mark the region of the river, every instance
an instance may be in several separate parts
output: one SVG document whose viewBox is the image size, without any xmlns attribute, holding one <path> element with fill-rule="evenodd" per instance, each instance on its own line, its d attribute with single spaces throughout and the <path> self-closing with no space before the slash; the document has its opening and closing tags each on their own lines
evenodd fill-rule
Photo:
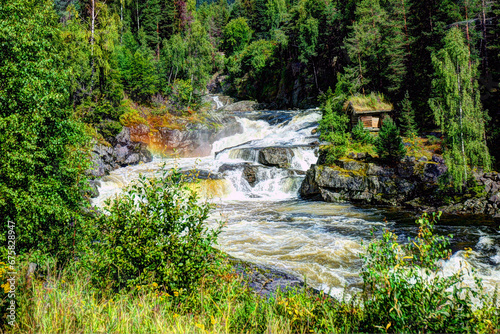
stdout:
<svg viewBox="0 0 500 334">
<path fill-rule="evenodd" d="M 243 128 L 243 133 L 222 139 L 214 143 L 211 156 L 200 158 L 167 158 L 155 157 L 151 163 L 125 167 L 114 171 L 102 179 L 99 196 L 92 204 L 102 208 L 106 199 L 119 193 L 121 189 L 142 174 L 149 176 L 156 175 L 163 165 L 189 170 L 195 169 L 207 171 L 220 177 L 202 181 L 198 187 L 204 197 L 217 205 L 210 218 L 210 224 L 221 219 L 227 223 L 219 239 L 219 248 L 237 258 L 276 268 L 305 278 L 308 284 L 338 297 L 345 292 L 349 295 L 360 287 L 361 280 L 359 274 L 361 266 L 360 255 L 363 251 L 362 242 L 368 243 L 372 238 L 371 231 L 375 229 L 375 237 L 380 236 L 384 229 L 394 230 L 402 242 L 417 232 L 414 222 L 417 214 L 396 209 L 362 207 L 349 204 L 336 204 L 301 200 L 297 195 L 306 170 L 316 161 L 318 138 L 314 131 L 321 116 L 318 110 L 301 111 L 268 111 L 239 113 L 237 118 Z M 454 234 L 452 244 L 453 256 L 443 264 L 444 272 L 448 274 L 464 268 L 475 268 L 489 290 L 500 282 L 500 229 L 498 224 L 486 218 L 470 217 L 445 217 L 437 227 L 437 234 Z M 286 168 L 265 166 L 259 163 L 259 151 L 271 147 L 284 148 L 289 162 Z M 464 258 L 464 247 L 470 247 L 474 250 L 469 258 Z"/>
</svg>

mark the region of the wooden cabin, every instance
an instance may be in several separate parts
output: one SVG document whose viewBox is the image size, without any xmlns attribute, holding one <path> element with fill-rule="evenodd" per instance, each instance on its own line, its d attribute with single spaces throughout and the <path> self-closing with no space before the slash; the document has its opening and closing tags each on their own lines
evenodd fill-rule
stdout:
<svg viewBox="0 0 500 334">
<path fill-rule="evenodd" d="M 389 116 L 392 111 L 392 106 L 388 104 L 384 104 L 382 109 L 377 109 L 362 107 L 356 105 L 351 102 L 348 102 L 345 108 L 344 108 L 350 119 L 350 129 L 356 126 L 356 124 L 360 121 L 362 122 L 365 128 L 372 132 L 376 132 L 380 130 L 384 119 Z"/>
</svg>

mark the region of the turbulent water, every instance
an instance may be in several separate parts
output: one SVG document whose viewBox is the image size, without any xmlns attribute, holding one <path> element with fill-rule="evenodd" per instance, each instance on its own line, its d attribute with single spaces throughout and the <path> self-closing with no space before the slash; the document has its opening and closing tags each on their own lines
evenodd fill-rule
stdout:
<svg viewBox="0 0 500 334">
<path fill-rule="evenodd" d="M 226 222 L 217 247 L 236 257 L 283 270 L 305 278 L 309 284 L 339 297 L 344 291 L 348 293 L 358 288 L 361 281 L 359 275 L 361 263 L 359 257 L 363 250 L 362 241 L 368 242 L 372 238 L 371 232 L 374 228 L 378 237 L 384 229 L 394 230 L 402 241 L 415 234 L 414 214 L 399 211 L 359 207 L 348 204 L 339 204 L 305 201 L 298 198 L 298 191 L 306 170 L 317 160 L 317 136 L 313 134 L 321 115 L 317 110 L 301 111 L 278 111 L 241 113 L 238 119 L 244 129 L 243 133 L 222 139 L 213 144 L 212 155 L 204 158 L 169 159 L 156 157 L 151 163 L 122 168 L 103 178 L 99 197 L 93 201 L 96 206 L 104 206 L 104 200 L 120 192 L 122 188 L 141 175 L 154 176 L 163 165 L 189 170 L 194 169 L 207 171 L 222 178 L 202 181 L 198 188 L 201 194 L 218 205 L 210 220 L 222 220 Z M 452 258 L 444 263 L 444 271 L 448 274 L 464 268 L 475 267 L 490 290 L 500 281 L 500 231 L 498 225 L 491 221 L 474 218 L 455 218 L 444 219 L 437 228 L 439 234 L 454 234 Z M 258 150 L 268 147 L 289 147 L 294 154 L 288 169 L 262 166 L 258 161 Z M 243 172 L 245 166 L 256 166 L 255 182 L 249 183 Z M 470 247 L 474 250 L 468 259 L 464 259 L 463 247 Z"/>
</svg>

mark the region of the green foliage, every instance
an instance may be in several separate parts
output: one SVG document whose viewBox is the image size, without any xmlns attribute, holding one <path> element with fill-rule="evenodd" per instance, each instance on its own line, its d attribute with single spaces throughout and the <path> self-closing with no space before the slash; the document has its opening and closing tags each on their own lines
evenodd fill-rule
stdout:
<svg viewBox="0 0 500 334">
<path fill-rule="evenodd" d="M 415 120 L 415 116 L 409 96 L 408 91 L 406 91 L 405 96 L 400 106 L 400 119 L 401 127 L 403 131 L 403 135 L 406 137 L 414 137 L 418 131 Z"/>
<path fill-rule="evenodd" d="M 240 96 L 255 98 L 265 96 L 265 92 L 264 88 L 270 83 L 266 81 L 256 83 L 257 78 L 262 78 L 265 74 L 269 75 L 277 61 L 276 54 L 276 43 L 271 41 L 261 40 L 253 42 L 242 51 L 233 55 L 227 59 L 226 64 L 227 69 L 234 81 L 234 88 Z"/>
<path fill-rule="evenodd" d="M 485 122 L 487 115 L 482 108 L 477 81 L 477 66 L 472 61 L 469 50 L 465 42 L 462 32 L 456 28 L 451 28 L 444 38 L 445 47 L 433 55 L 432 60 L 436 73 L 436 77 L 433 81 L 433 89 L 436 97 L 429 100 L 430 107 L 434 112 L 436 122 L 441 128 L 445 137 L 444 155 L 453 184 L 457 189 L 461 189 L 467 181 L 470 174 L 470 166 L 481 167 L 487 170 L 491 167 L 491 160 L 485 141 Z"/>
<path fill-rule="evenodd" d="M 441 143 L 441 140 L 437 137 L 433 135 L 429 135 L 427 136 L 428 142 L 431 145 L 435 145 Z"/>
<path fill-rule="evenodd" d="M 131 98 L 136 101 L 143 103 L 149 103 L 152 95 L 156 93 L 157 89 L 156 85 L 157 81 L 157 73 L 152 61 L 153 57 L 147 49 L 139 48 L 133 55 L 132 62 L 130 68 L 125 72 L 124 79 L 130 83 L 129 93 Z"/>
<path fill-rule="evenodd" d="M 352 130 L 351 135 L 352 139 L 357 142 L 363 144 L 369 144 L 373 143 L 373 137 L 371 136 L 369 131 L 364 126 L 363 122 L 359 121 L 356 125 Z"/>
<path fill-rule="evenodd" d="M 450 276 L 442 272 L 439 260 L 450 258 L 451 252 L 447 247 L 449 243 L 449 237 L 439 237 L 434 235 L 434 226 L 441 214 L 424 214 L 416 221 L 419 226 L 418 234 L 415 239 L 408 238 L 408 243 L 401 246 L 396 235 L 388 231 L 383 234 L 382 239 L 368 244 L 367 254 L 362 256 L 364 263 L 362 273 L 365 294 L 363 302 L 366 313 L 362 326 L 368 331 L 412 332 L 424 330 L 431 332 L 469 332 L 474 331 L 473 297 L 477 297 L 482 290 L 480 282 L 476 279 L 476 286 L 465 285 L 466 275 L 462 269 Z"/>
<path fill-rule="evenodd" d="M 212 207 L 209 203 L 200 203 L 197 194 L 186 186 L 183 175 L 175 170 L 165 172 L 161 178 L 141 178 L 127 189 L 120 197 L 108 202 L 104 214 L 98 218 L 89 235 L 88 264 L 93 270 L 95 283 L 103 287 L 123 288 L 142 284 L 153 281 L 164 286 L 169 293 L 183 289 L 192 291 L 202 278 L 214 268 L 214 253 L 213 246 L 221 229 L 221 225 L 210 229 L 205 222 Z"/>
<path fill-rule="evenodd" d="M 434 332 L 452 333 L 459 332 L 494 333 L 500 322 L 497 293 L 488 296 L 481 288 L 480 282 L 472 285 L 465 280 L 467 272 L 465 268 L 450 276 L 442 273 L 440 260 L 449 258 L 449 237 L 435 237 L 433 229 L 439 215 L 425 215 L 417 221 L 419 228 L 418 235 L 406 244 L 401 244 L 393 233 L 386 231 L 382 238 L 368 245 L 366 255 L 362 256 L 363 291 L 349 300 L 343 299 L 339 301 L 322 292 L 318 293 L 307 288 L 294 288 L 287 291 L 277 291 L 265 298 L 251 288 L 244 275 L 261 275 L 262 271 L 244 262 L 225 261 L 210 275 L 205 276 L 195 290 L 187 291 L 181 289 L 170 291 L 155 280 L 113 293 L 89 284 L 92 278 L 92 268 L 83 268 L 79 262 L 72 263 L 61 270 L 51 258 L 44 261 L 36 260 L 41 266 L 40 274 L 28 282 L 24 280 L 29 261 L 19 263 L 20 275 L 17 298 L 19 307 L 15 328 L 7 328 L 12 332 L 28 332 L 33 328 L 41 328 L 50 333 L 62 330 L 69 332 L 94 332 L 98 331 L 126 333 L 151 332 L 278 333 L 318 333 L 389 332 L 393 333 Z M 472 297 L 477 297 L 476 309 L 472 311 Z M 4 266 L 0 266 L 0 279 L 3 273 Z"/>
<path fill-rule="evenodd" d="M 98 130 L 106 140 L 113 138 L 117 135 L 122 131 L 123 127 L 120 122 L 113 120 L 106 120 L 102 122 L 97 126 Z"/>
<path fill-rule="evenodd" d="M 404 145 L 401 137 L 399 134 L 399 130 L 394 122 L 391 118 L 388 117 L 383 120 L 376 143 L 377 152 L 380 158 L 388 162 L 393 163 L 397 163 L 403 158 L 406 153 L 406 149 Z"/>
<path fill-rule="evenodd" d="M 7 226 L 9 219 L 15 223 L 16 240 L 15 253 L 20 254 L 36 250 L 58 254 L 63 262 L 70 257 L 73 250 L 73 243 L 77 243 L 81 237 L 81 208 L 85 206 L 84 192 L 86 181 L 84 173 L 88 166 L 85 145 L 89 142 L 81 124 L 74 118 L 69 99 L 70 70 L 64 58 L 65 52 L 61 31 L 52 1 L 18 0 L 0 3 L 0 44 L 2 48 L 0 55 L 0 158 L 0 215 L 3 232 L 0 236 L 2 258 L 6 253 Z"/>
<path fill-rule="evenodd" d="M 303 62 L 308 62 L 309 59 L 317 54 L 316 50 L 318 42 L 319 28 L 319 24 L 318 20 L 313 17 L 308 17 L 304 22 L 299 25 L 299 33 L 298 37 L 300 54 L 299 55 L 299 60 Z"/>
<path fill-rule="evenodd" d="M 247 22 L 247 18 L 240 17 L 230 21 L 224 28 L 223 33 L 223 46 L 227 51 L 229 55 L 239 51 L 242 51 L 250 41 L 253 33 Z"/>
<path fill-rule="evenodd" d="M 327 161 L 330 164 L 334 162 L 345 155 L 347 151 L 349 143 L 349 135 L 347 131 L 349 118 L 343 111 L 343 102 L 340 97 L 334 97 L 330 95 L 326 99 L 322 107 L 323 111 L 323 116 L 319 123 L 320 139 L 329 142 L 333 145 L 328 148 Z"/>
</svg>

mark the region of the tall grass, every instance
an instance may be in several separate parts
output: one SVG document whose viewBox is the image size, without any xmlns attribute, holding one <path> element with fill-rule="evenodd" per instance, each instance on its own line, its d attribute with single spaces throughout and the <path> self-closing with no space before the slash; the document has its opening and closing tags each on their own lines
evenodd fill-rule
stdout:
<svg viewBox="0 0 500 334">
<path fill-rule="evenodd" d="M 373 92 L 369 95 L 357 95 L 349 97 L 345 103 L 344 108 L 346 108 L 351 103 L 353 107 L 356 111 L 381 110 L 393 110 L 393 105 L 385 100 L 384 94 L 378 93 Z"/>
<path fill-rule="evenodd" d="M 172 294 L 167 294 L 162 287 L 155 284 L 140 286 L 118 293 L 104 293 L 91 287 L 91 274 L 81 270 L 66 269 L 58 274 L 52 264 L 48 264 L 41 277 L 24 283 L 18 302 L 21 305 L 15 327 L 6 327 L 8 333 L 185 333 L 296 333 L 353 331 L 353 327 L 349 327 L 349 323 L 359 315 L 360 309 L 353 305 L 341 304 L 325 294 L 319 294 L 309 289 L 301 288 L 286 292 L 279 291 L 270 297 L 261 296 L 249 289 L 242 277 L 227 267 L 214 276 L 204 279 L 201 285 L 193 292 L 176 291 Z"/>
<path fill-rule="evenodd" d="M 410 306 L 408 302 L 431 298 L 407 283 L 400 281 L 393 289 L 410 289 L 410 295 L 391 292 L 390 296 L 382 296 L 384 288 L 377 292 L 363 293 L 347 301 L 338 301 L 325 294 L 305 288 L 298 288 L 285 292 L 279 291 L 270 296 L 261 296 L 249 288 L 242 275 L 238 274 L 227 264 L 215 275 L 204 278 L 195 291 L 179 291 L 169 294 L 160 286 L 153 284 L 139 286 L 117 293 L 100 291 L 91 286 L 91 274 L 74 266 L 58 272 L 53 262 L 45 265 L 35 278 L 22 282 L 18 296 L 18 309 L 15 327 L 4 327 L 5 333 L 220 333 L 338 333 L 371 332 L 433 332 L 430 328 L 419 327 L 413 322 L 409 322 L 405 328 L 394 328 L 395 323 L 385 320 L 390 316 L 394 317 L 395 311 L 389 309 L 392 297 L 399 298 L 396 302 L 398 310 Z M 466 326 L 458 332 L 500 333 L 500 314 L 493 298 L 487 297 L 483 305 L 471 314 Z M 462 314 L 448 314 L 450 320 L 462 318 Z"/>
</svg>

